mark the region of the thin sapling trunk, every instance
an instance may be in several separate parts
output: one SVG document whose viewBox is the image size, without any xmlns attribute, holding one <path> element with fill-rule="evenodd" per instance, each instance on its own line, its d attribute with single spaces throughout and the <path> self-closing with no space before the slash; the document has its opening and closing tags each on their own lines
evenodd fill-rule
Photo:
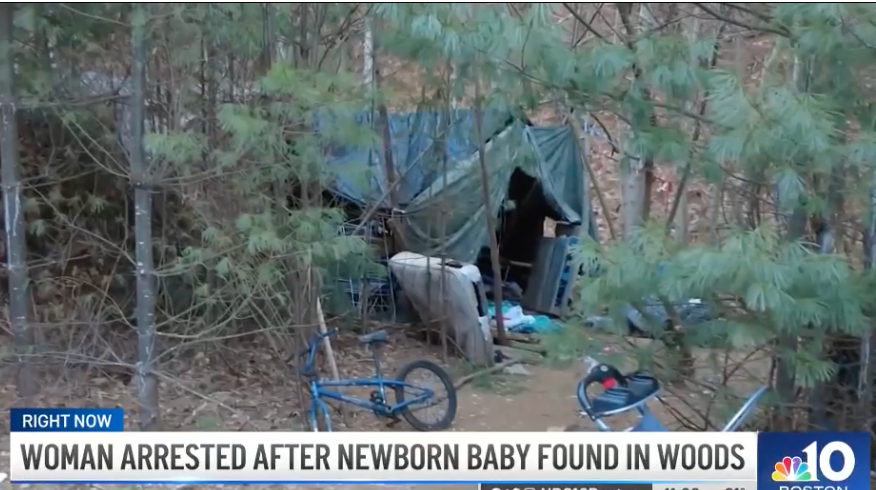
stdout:
<svg viewBox="0 0 876 490">
<path fill-rule="evenodd" d="M 496 313 L 497 339 L 500 346 L 508 344 L 501 307 L 503 300 L 502 288 L 503 286 L 498 246 L 496 235 L 496 222 L 490 201 L 489 178 L 486 161 L 486 142 L 484 141 L 482 124 L 483 120 L 480 82 L 479 80 L 475 82 L 475 99 L 474 106 L 475 128 L 478 146 L 478 155 L 482 184 L 481 188 L 485 209 L 485 215 L 494 283 L 493 293 Z"/>
<path fill-rule="evenodd" d="M 155 296 L 153 279 L 152 234 L 152 209 L 151 180 L 144 148 L 144 131 L 146 76 L 146 49 L 145 30 L 147 17 L 145 4 L 136 3 L 132 13 L 132 95 L 130 116 L 132 136 L 131 161 L 131 179 L 134 190 L 136 258 L 136 279 L 137 299 L 136 314 L 138 338 L 138 360 L 136 368 L 138 387 L 138 401 L 140 405 L 140 430 L 154 430 L 159 422 L 158 384 L 154 369 L 156 341 L 154 316 Z"/>
<path fill-rule="evenodd" d="M 24 220 L 22 209 L 22 187 L 19 170 L 18 151 L 18 131 L 16 117 L 15 72 L 13 45 L 13 27 L 14 3 L 0 4 L 0 158 L 2 162 L 2 176 L 6 250 L 9 279 L 9 311 L 14 340 L 17 366 L 17 391 L 23 402 L 36 393 L 36 385 L 29 357 L 33 346 L 33 334 L 28 321 L 28 311 L 29 307 L 27 259 Z"/>
</svg>

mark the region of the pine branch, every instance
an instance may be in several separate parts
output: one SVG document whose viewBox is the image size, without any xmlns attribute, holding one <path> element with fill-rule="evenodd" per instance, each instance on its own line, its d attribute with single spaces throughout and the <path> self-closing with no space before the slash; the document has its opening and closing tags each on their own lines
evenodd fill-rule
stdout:
<svg viewBox="0 0 876 490">
<path fill-rule="evenodd" d="M 593 14 L 588 22 L 591 26 L 595 20 L 597 16 L 601 16 L 601 12 L 606 3 L 599 3 Z M 578 36 L 577 40 L 574 40 L 572 44 L 572 49 L 576 48 L 583 43 L 587 32 L 585 29 L 585 32 Z"/>
<path fill-rule="evenodd" d="M 767 26 L 758 26 L 747 24 L 722 14 L 716 12 L 708 6 L 710 4 L 698 3 L 693 3 L 698 7 L 713 17 L 717 20 L 749 30 L 754 31 L 758 31 L 766 33 L 770 33 L 787 38 L 792 38 L 791 33 L 784 29 L 778 29 Z"/>
<path fill-rule="evenodd" d="M 757 18 L 766 23 L 772 22 L 773 19 L 767 15 L 737 4 L 733 3 L 720 3 L 719 5 L 745 13 L 753 16 Z"/>
<path fill-rule="evenodd" d="M 601 34 L 593 27 L 591 23 L 584 19 L 569 3 L 563 2 L 562 4 L 580 24 L 584 26 L 587 30 L 593 34 L 598 38 L 606 43 L 611 44 L 611 42 Z"/>
</svg>

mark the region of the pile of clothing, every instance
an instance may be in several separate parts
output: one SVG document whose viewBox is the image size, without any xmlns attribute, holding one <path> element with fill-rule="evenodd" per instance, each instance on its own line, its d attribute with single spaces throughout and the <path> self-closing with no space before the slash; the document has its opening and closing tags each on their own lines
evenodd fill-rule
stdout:
<svg viewBox="0 0 876 490">
<path fill-rule="evenodd" d="M 525 334 L 536 333 L 543 333 L 555 330 L 560 326 L 546 315 L 536 314 L 531 315 L 526 313 L 520 305 L 509 301 L 503 301 L 501 309 L 504 327 L 509 332 Z M 495 304 L 488 305 L 488 313 L 491 319 L 496 319 L 496 311 Z"/>
</svg>

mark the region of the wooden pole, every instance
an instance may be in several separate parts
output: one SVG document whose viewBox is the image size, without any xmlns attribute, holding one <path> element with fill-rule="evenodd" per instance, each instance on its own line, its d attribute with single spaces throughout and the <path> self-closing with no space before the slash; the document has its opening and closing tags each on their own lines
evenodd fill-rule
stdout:
<svg viewBox="0 0 876 490">
<path fill-rule="evenodd" d="M 481 187 L 485 210 L 487 231 L 488 235 L 494 283 L 494 299 L 496 315 L 497 339 L 499 345 L 507 345 L 507 340 L 501 308 L 503 299 L 502 290 L 502 280 L 498 246 L 496 235 L 496 224 L 490 200 L 490 194 L 485 153 L 486 149 L 486 142 L 484 141 L 482 125 L 483 121 L 480 81 L 476 79 L 475 86 L 475 98 L 474 107 L 475 129 L 478 146 L 478 155 L 482 185 Z"/>
<path fill-rule="evenodd" d="M 323 335 L 323 346 L 325 350 L 332 376 L 336 382 L 340 380 L 339 372 L 331 343 L 329 337 L 325 335 L 328 331 L 323 311 L 321 305 L 321 300 L 317 296 L 316 303 L 319 333 Z M 347 420 L 346 413 L 342 404 L 340 404 L 338 408 L 345 425 L 349 425 Z"/>
<path fill-rule="evenodd" d="M 326 335 L 323 338 L 323 346 L 326 351 L 332 375 L 335 380 L 339 380 L 339 372 L 333 352 L 333 349 L 330 340 Z M 316 302 L 319 332 L 323 335 L 327 334 L 327 326 L 321 305 L 321 301 L 318 297 Z"/>
</svg>

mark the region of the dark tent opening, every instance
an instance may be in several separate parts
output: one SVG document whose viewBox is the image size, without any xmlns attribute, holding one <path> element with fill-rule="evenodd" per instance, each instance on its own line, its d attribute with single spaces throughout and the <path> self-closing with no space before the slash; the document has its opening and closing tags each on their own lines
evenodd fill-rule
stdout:
<svg viewBox="0 0 876 490">
<path fill-rule="evenodd" d="M 537 257 L 544 233 L 546 217 L 558 223 L 562 221 L 562 217 L 549 202 L 539 180 L 517 167 L 512 173 L 507 186 L 507 193 L 502 207 L 498 212 L 498 228 L 496 232 L 504 283 L 510 283 L 508 290 L 510 294 L 519 296 L 527 289 L 533 264 Z M 485 277 L 492 277 L 492 271 L 489 247 L 484 245 L 479 253 L 477 265 Z M 519 286 L 520 291 L 516 292 L 512 284 Z"/>
</svg>

